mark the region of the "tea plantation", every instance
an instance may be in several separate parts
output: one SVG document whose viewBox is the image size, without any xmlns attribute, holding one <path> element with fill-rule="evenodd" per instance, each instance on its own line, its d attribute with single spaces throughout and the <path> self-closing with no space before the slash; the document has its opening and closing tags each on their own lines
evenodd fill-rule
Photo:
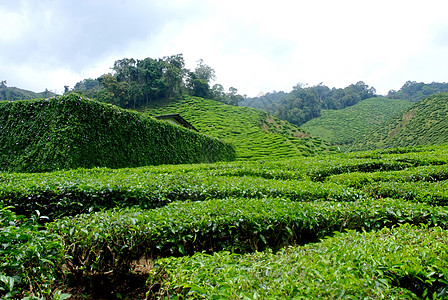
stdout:
<svg viewBox="0 0 448 300">
<path fill-rule="evenodd" d="M 159 106 L 155 103 L 142 111 L 151 116 L 160 114 L 179 113 L 203 133 L 212 137 L 218 138 L 234 145 L 236 149 L 236 160 L 253 160 L 278 159 L 308 156 L 335 151 L 327 142 L 312 136 L 296 126 L 274 117 L 268 113 L 247 107 L 238 107 L 227 105 L 217 101 L 187 96 L 175 99 L 169 104 L 163 103 Z"/>
<path fill-rule="evenodd" d="M 387 120 L 380 126 L 374 128 L 356 141 L 350 148 L 351 151 L 376 149 L 381 148 L 389 148 L 409 146 L 442 144 L 448 142 L 448 93 L 439 93 L 428 97 L 416 103 L 403 112 L 393 118 Z"/>
<path fill-rule="evenodd" d="M 0 296 L 5 299 L 66 299 L 70 293 L 73 299 L 254 299 L 447 299 L 448 292 L 448 144 L 437 146 L 413 147 L 277 160 L 262 160 L 152 166 L 116 169 L 101 168 L 79 169 L 41 173 L 0 173 L 0 222 Z"/>
<path fill-rule="evenodd" d="M 407 100 L 391 99 L 378 97 L 364 100 L 352 106 L 339 110 L 323 110 L 321 117 L 313 119 L 302 125 L 301 128 L 309 132 L 314 136 L 319 137 L 333 144 L 339 145 L 341 149 L 349 148 L 349 145 L 367 135 L 373 130 L 379 127 L 393 117 L 407 110 L 413 103 Z"/>
</svg>

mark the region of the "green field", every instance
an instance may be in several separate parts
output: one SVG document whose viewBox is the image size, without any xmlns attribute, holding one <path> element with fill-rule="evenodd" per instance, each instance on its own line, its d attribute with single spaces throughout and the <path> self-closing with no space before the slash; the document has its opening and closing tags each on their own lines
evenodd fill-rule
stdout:
<svg viewBox="0 0 448 300">
<path fill-rule="evenodd" d="M 428 97 L 416 103 L 401 113 L 385 122 L 380 126 L 365 134 L 365 136 L 357 140 L 349 149 L 350 151 L 411 146 L 440 144 L 448 142 L 448 93 L 440 93 Z"/>
<path fill-rule="evenodd" d="M 301 128 L 311 133 L 311 135 L 319 137 L 329 142 L 334 145 L 338 145 L 343 149 L 354 142 L 364 137 L 367 133 L 380 126 L 386 121 L 394 116 L 403 112 L 413 104 L 412 102 L 405 100 L 382 98 L 371 98 L 362 101 L 352 106 L 339 110 L 323 110 L 321 117 L 313 119 L 302 125 Z"/>
<path fill-rule="evenodd" d="M 318 298 L 377 299 L 446 299 L 448 295 L 448 144 L 438 146 L 413 147 L 277 160 L 252 160 L 203 164 L 167 165 L 119 169 L 96 168 L 38 173 L 0 173 L 1 229 L 0 268 L 0 294 L 3 299 L 20 299 L 26 295 L 60 299 L 70 293 L 79 299 L 153 299 L 314 299 Z"/>
</svg>

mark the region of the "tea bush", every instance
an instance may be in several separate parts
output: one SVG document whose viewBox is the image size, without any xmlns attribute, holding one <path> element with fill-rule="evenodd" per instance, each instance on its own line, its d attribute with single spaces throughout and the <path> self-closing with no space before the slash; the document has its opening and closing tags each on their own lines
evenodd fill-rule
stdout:
<svg viewBox="0 0 448 300">
<path fill-rule="evenodd" d="M 448 227 L 448 210 L 422 204 L 410 203 L 389 199 L 378 201 L 369 200 L 343 203 L 333 202 L 293 202 L 281 199 L 260 199 L 230 198 L 221 200 L 211 200 L 203 202 L 182 202 L 170 204 L 162 208 L 149 211 L 138 209 L 113 210 L 82 215 L 72 218 L 66 218 L 48 225 L 51 231 L 61 236 L 70 257 L 69 264 L 73 272 L 86 271 L 119 271 L 128 269 L 132 261 L 143 256 L 150 257 L 187 255 L 202 251 L 209 252 L 224 250 L 242 253 L 270 248 L 276 250 L 288 245 L 309 243 L 344 229 L 373 230 L 402 223 L 421 224 Z"/>
<path fill-rule="evenodd" d="M 0 212 L 0 296 L 3 299 L 18 299 L 25 296 L 50 296 L 56 280 L 63 278 L 62 266 L 65 262 L 65 254 L 59 236 L 42 229 L 36 222 L 17 215 L 12 212 L 6 207 L 1 207 Z"/>
<path fill-rule="evenodd" d="M 378 198 L 392 197 L 398 199 L 402 199 L 414 202 L 419 202 L 433 205 L 446 206 L 448 205 L 448 181 L 441 181 L 436 183 L 426 182 L 378 182 L 365 185 L 362 189 L 368 194 Z"/>
<path fill-rule="evenodd" d="M 331 182 L 352 187 L 360 188 L 370 183 L 377 182 L 416 182 L 420 181 L 429 182 L 434 182 L 448 180 L 448 165 L 443 165 L 439 166 L 426 166 L 397 171 L 384 172 L 362 173 L 356 172 L 352 173 L 348 173 L 332 176 L 327 178 L 326 182 Z"/>
<path fill-rule="evenodd" d="M 222 176 L 218 175 L 222 171 L 213 170 L 163 173 L 151 172 L 147 168 L 114 170 L 102 169 L 69 171 L 39 174 L 0 174 L 0 199 L 13 206 L 18 213 L 31 215 L 36 210 L 52 219 L 63 216 L 116 207 L 138 206 L 149 209 L 163 206 L 170 202 L 187 200 L 196 201 L 202 201 L 210 198 L 243 197 L 259 198 L 268 197 L 283 197 L 296 201 L 314 201 L 318 200 L 339 201 L 353 201 L 363 197 L 363 193 L 337 184 L 294 180 L 277 180 L 251 176 Z M 235 168 L 229 170 L 235 173 Z"/>
<path fill-rule="evenodd" d="M 437 227 L 431 228 L 405 225 L 394 228 L 386 228 L 379 231 L 369 233 L 352 231 L 323 240 L 318 243 L 284 249 L 275 254 L 269 251 L 242 255 L 228 252 L 216 252 L 211 255 L 203 253 L 177 258 L 167 258 L 158 260 L 151 272 L 147 283 L 149 290 L 147 294 L 149 299 L 221 299 L 334 299 L 338 298 L 359 299 L 446 299 L 448 294 L 448 232 Z"/>
</svg>

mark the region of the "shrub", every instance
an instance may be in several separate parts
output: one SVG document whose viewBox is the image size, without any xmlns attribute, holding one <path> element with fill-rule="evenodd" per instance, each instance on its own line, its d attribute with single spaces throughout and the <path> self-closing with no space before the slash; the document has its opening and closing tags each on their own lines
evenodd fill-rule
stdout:
<svg viewBox="0 0 448 300">
<path fill-rule="evenodd" d="M 62 266 L 65 261 L 64 251 L 60 240 L 57 235 L 41 229 L 39 225 L 31 220 L 16 215 L 7 208 L 3 207 L 0 211 L 0 296 L 4 299 L 16 299 L 21 296 L 48 296 L 52 291 L 55 281 L 61 279 L 63 275 L 62 270 Z"/>
<path fill-rule="evenodd" d="M 0 144 L 3 150 L 0 159 L 0 170 L 19 172 L 42 172 L 63 169 L 102 167 L 119 168 L 149 165 L 211 162 L 235 159 L 235 151 L 233 146 L 218 140 L 168 123 L 145 117 L 139 113 L 129 111 L 110 105 L 87 99 L 75 94 L 55 98 L 11 102 L 5 101 L 0 102 L 0 129 L 3 133 L 0 137 Z"/>
<path fill-rule="evenodd" d="M 127 271 L 132 261 L 143 256 L 149 257 L 186 255 L 204 251 L 209 252 L 224 250 L 241 253 L 270 248 L 277 250 L 287 245 L 308 243 L 345 229 L 373 230 L 402 223 L 424 224 L 448 227 L 447 210 L 422 204 L 409 203 L 390 199 L 378 201 L 370 200 L 344 203 L 326 202 L 303 203 L 277 199 L 239 199 L 210 200 L 203 202 L 187 202 L 173 203 L 162 208 L 150 211 L 137 209 L 113 210 L 77 216 L 71 219 L 67 218 L 49 224 L 50 230 L 62 236 L 64 246 L 71 258 L 69 265 L 74 272 L 85 271 Z"/>
<path fill-rule="evenodd" d="M 351 231 L 331 238 L 325 239 L 319 243 L 283 249 L 277 253 L 265 252 L 241 255 L 228 252 L 217 252 L 211 255 L 203 253 L 177 258 L 169 258 L 158 260 L 151 272 L 147 283 L 149 290 L 147 295 L 149 299 L 182 299 L 186 298 L 203 299 L 334 299 L 338 298 L 359 299 L 434 299 L 447 297 L 448 283 L 446 279 L 448 275 L 448 235 L 446 230 L 406 225 L 390 229 L 386 228 L 377 232 L 363 233 Z"/>
</svg>

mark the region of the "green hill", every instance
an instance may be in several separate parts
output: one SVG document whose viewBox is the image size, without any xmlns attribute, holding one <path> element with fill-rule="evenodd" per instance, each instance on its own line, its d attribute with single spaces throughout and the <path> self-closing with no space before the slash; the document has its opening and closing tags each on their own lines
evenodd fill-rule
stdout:
<svg viewBox="0 0 448 300">
<path fill-rule="evenodd" d="M 404 111 L 413 104 L 406 100 L 382 98 L 377 97 L 364 100 L 353 106 L 339 110 L 323 110 L 321 117 L 309 121 L 300 127 L 309 132 L 312 136 L 317 136 L 335 145 L 347 145 L 352 143 L 363 136 L 377 126 L 392 117 Z"/>
<path fill-rule="evenodd" d="M 312 137 L 297 127 L 285 121 L 280 120 L 267 113 L 251 108 L 230 106 L 217 101 L 185 96 L 181 99 L 177 99 L 168 104 L 155 105 L 144 110 L 148 115 L 155 115 L 171 113 L 178 113 L 186 119 L 201 132 L 234 144 L 236 147 L 237 159 L 276 159 L 306 156 L 327 152 L 331 150 L 328 144 L 320 139 Z"/>
<path fill-rule="evenodd" d="M 48 90 L 46 90 L 38 93 L 31 91 L 15 87 L 7 87 L 6 85 L 6 81 L 2 81 L 1 83 L 0 81 L 0 101 L 3 100 L 15 101 L 16 100 L 34 99 L 41 98 L 48 98 L 53 97 L 58 95 Z"/>
<path fill-rule="evenodd" d="M 368 133 L 357 142 L 353 146 L 350 150 L 358 150 L 384 148 L 439 144 L 448 142 L 448 93 L 433 95 L 426 98 L 417 103 L 398 116 L 386 122 L 381 126 Z"/>
<path fill-rule="evenodd" d="M 0 101 L 0 147 L 3 151 L 0 155 L 0 170 L 18 172 L 39 172 L 63 169 L 102 167 L 117 168 L 164 164 L 175 164 L 226 161 L 235 159 L 235 150 L 232 145 L 193 131 L 151 118 L 148 118 L 137 112 L 130 111 L 111 105 L 84 98 L 76 94 L 48 99 L 5 101 Z"/>
</svg>

